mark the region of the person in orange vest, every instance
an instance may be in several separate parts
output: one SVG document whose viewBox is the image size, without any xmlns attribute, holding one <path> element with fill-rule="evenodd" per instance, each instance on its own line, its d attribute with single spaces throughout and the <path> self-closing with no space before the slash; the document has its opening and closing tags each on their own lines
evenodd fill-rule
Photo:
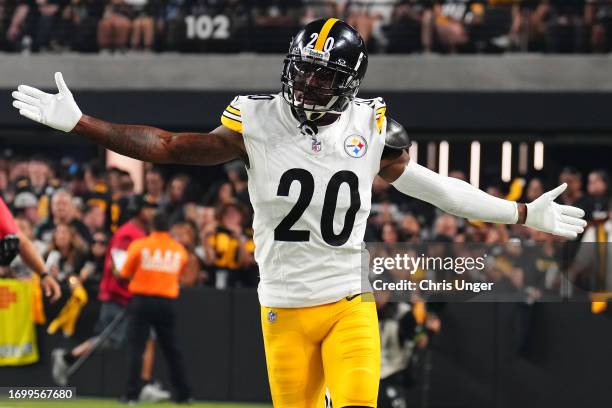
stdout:
<svg viewBox="0 0 612 408">
<path fill-rule="evenodd" d="M 176 329 L 176 300 L 179 295 L 179 279 L 187 264 L 188 252 L 181 244 L 170 236 L 168 215 L 158 211 L 153 218 L 153 231 L 149 236 L 135 241 L 130 244 L 125 262 L 119 273 L 119 277 L 130 280 L 128 289 L 134 295 L 128 308 L 131 318 L 130 333 L 128 337 L 130 352 L 127 390 L 124 399 L 128 402 L 137 401 L 142 385 L 140 379 L 143 353 L 151 328 L 155 329 L 159 343 L 166 359 L 175 393 L 174 398 L 179 404 L 190 401 L 191 392 L 185 376 L 184 359 L 178 345 Z"/>
</svg>

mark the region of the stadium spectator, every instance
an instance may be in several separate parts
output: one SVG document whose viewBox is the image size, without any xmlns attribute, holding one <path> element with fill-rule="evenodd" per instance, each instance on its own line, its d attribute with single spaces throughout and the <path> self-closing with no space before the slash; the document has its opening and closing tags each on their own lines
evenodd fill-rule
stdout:
<svg viewBox="0 0 612 408">
<path fill-rule="evenodd" d="M 114 233 L 119 227 L 127 221 L 129 217 L 127 209 L 130 199 L 134 194 L 134 183 L 129 173 L 121 170 L 118 175 L 117 185 L 111 189 L 112 194 L 111 199 L 110 214 L 107 213 L 107 229 Z"/>
<path fill-rule="evenodd" d="M 251 11 L 253 26 L 251 31 L 254 39 L 254 49 L 258 52 L 287 52 L 287 45 L 285 39 L 291 37 L 299 25 L 302 12 L 302 0 L 253 0 Z"/>
<path fill-rule="evenodd" d="M 381 241 L 387 244 L 396 244 L 400 242 L 400 236 L 397 225 L 392 222 L 385 222 L 381 229 Z"/>
<path fill-rule="evenodd" d="M 98 23 L 101 18 L 104 11 L 104 4 L 102 0 L 72 0 L 64 7 L 61 17 L 61 24 L 58 31 L 60 37 L 59 41 L 62 47 L 72 50 L 82 52 L 93 52 L 97 51 L 98 47 L 96 39 L 98 27 Z"/>
<path fill-rule="evenodd" d="M 97 287 L 102 277 L 104 266 L 105 258 L 108 246 L 108 235 L 103 231 L 98 231 L 93 234 L 93 241 L 91 245 L 90 251 L 88 251 L 86 261 L 79 273 L 79 277 L 81 281 L 87 284 L 87 287 Z"/>
<path fill-rule="evenodd" d="M 567 167 L 561 170 L 559 178 L 559 183 L 567 183 L 568 186 L 564 193 L 560 196 L 560 201 L 562 204 L 575 206 L 585 210 L 589 209 L 588 200 L 583 191 L 582 173 L 576 169 L 571 167 Z"/>
<path fill-rule="evenodd" d="M 107 168 L 105 172 L 106 174 L 108 185 L 110 192 L 113 196 L 120 193 L 121 187 L 120 188 L 121 182 L 121 176 L 124 171 L 116 167 Z"/>
<path fill-rule="evenodd" d="M 546 12 L 546 39 L 548 52 L 558 53 L 562 52 L 567 53 L 582 53 L 586 51 L 587 35 L 585 23 L 585 19 L 587 11 L 585 0 L 547 0 L 543 2 Z"/>
<path fill-rule="evenodd" d="M 595 0 L 587 0 L 585 21 L 586 25 L 591 27 L 591 36 L 590 40 L 591 50 L 594 52 L 609 52 L 612 44 L 611 38 L 612 32 L 612 5 L 609 1 Z"/>
<path fill-rule="evenodd" d="M 160 2 L 156 0 L 124 0 L 127 5 L 131 7 L 132 20 L 130 44 L 132 50 L 142 50 L 151 52 L 153 50 L 155 35 L 155 18 L 159 13 Z"/>
<path fill-rule="evenodd" d="M 448 214 L 440 214 L 436 219 L 434 223 L 433 232 L 433 236 L 435 240 L 441 240 L 445 241 L 452 242 L 458 234 L 458 223 L 456 217 Z"/>
<path fill-rule="evenodd" d="M 414 243 L 419 242 L 421 238 L 421 226 L 419 222 L 415 216 L 409 213 L 410 214 L 405 214 L 402 218 L 399 226 L 402 239 L 403 242 L 407 242 Z"/>
<path fill-rule="evenodd" d="M 18 191 L 29 191 L 35 194 L 39 201 L 39 214 L 42 219 L 48 217 L 50 208 L 50 199 L 59 184 L 57 180 L 52 179 L 53 174 L 50 166 L 46 159 L 40 156 L 35 156 L 26 162 L 27 168 L 27 178 L 21 180 L 18 184 Z"/>
<path fill-rule="evenodd" d="M 11 23 L 7 32 L 7 39 L 13 49 L 18 50 L 23 46 L 34 51 L 44 51 L 52 48 L 56 48 L 54 33 L 56 22 L 61 10 L 62 0 L 41 0 L 37 1 L 27 0 L 21 0 L 18 3 L 12 18 Z M 20 47 L 19 42 L 25 40 Z"/>
<path fill-rule="evenodd" d="M 102 19 L 99 21 L 97 36 L 99 48 L 101 52 L 106 53 L 112 51 L 118 51 L 123 52 L 127 49 L 130 32 L 132 27 L 132 23 L 130 19 L 131 13 L 130 7 L 122 0 L 110 0 L 105 7 Z"/>
<path fill-rule="evenodd" d="M 521 9 L 521 5 L 526 2 L 522 0 L 487 0 L 482 24 L 478 25 L 473 32 L 473 39 L 476 43 L 476 50 L 480 52 L 485 52 L 489 51 L 493 52 L 520 49 L 521 45 L 521 26 L 522 22 Z"/>
<path fill-rule="evenodd" d="M 568 272 L 569 279 L 582 289 L 593 292 L 592 297 L 592 311 L 599 314 L 607 309 L 609 313 L 610 292 L 612 294 L 612 206 L 608 203 L 609 210 L 606 215 L 594 222 L 587 228 L 582 236 L 579 248 Z"/>
<path fill-rule="evenodd" d="M 600 220 L 606 220 L 609 208 L 608 207 L 610 196 L 610 192 L 609 188 L 610 182 L 608 174 L 605 170 L 597 170 L 590 173 L 589 172 L 587 185 L 588 199 L 589 205 L 590 207 L 587 212 L 587 217 L 595 221 Z"/>
<path fill-rule="evenodd" d="M 45 242 L 50 242 L 56 225 L 61 224 L 71 225 L 77 233 L 89 244 L 91 241 L 91 234 L 85 225 L 76 217 L 77 211 L 73 202 L 73 196 L 65 190 L 58 190 L 53 195 L 51 199 L 51 216 L 43 223 L 38 228 L 36 234 L 37 238 Z"/>
<path fill-rule="evenodd" d="M 159 168 L 152 167 L 146 171 L 145 176 L 145 193 L 147 196 L 147 200 L 151 200 L 156 202 L 160 207 L 165 207 L 167 204 L 167 197 L 165 193 L 165 179 L 162 172 Z"/>
<path fill-rule="evenodd" d="M 71 276 L 78 275 L 85 263 L 87 247 L 80 237 L 71 226 L 64 224 L 58 224 L 53 231 L 51 242 L 45 255 L 46 263 L 49 270 L 56 280 L 60 282 L 64 282 Z"/>
<path fill-rule="evenodd" d="M 233 193 L 237 201 L 246 206 L 250 206 L 250 202 L 248 190 L 248 177 L 246 169 L 243 162 L 235 161 L 226 164 L 224 167 L 226 171 L 227 177 L 233 188 Z"/>
<path fill-rule="evenodd" d="M 347 15 L 346 22 L 355 28 L 360 34 L 367 45 L 369 50 L 376 51 L 385 49 L 388 43 L 384 29 L 391 23 L 395 2 L 387 0 L 373 0 L 366 2 L 348 1 L 343 12 Z"/>
<path fill-rule="evenodd" d="M 389 53 L 406 53 L 417 52 L 423 50 L 429 52 L 431 51 L 432 40 L 430 27 L 431 27 L 430 21 L 424 21 L 426 15 L 431 21 L 431 11 L 424 3 L 418 0 L 401 0 L 394 8 L 391 22 L 387 31 L 387 36 L 389 43 L 386 51 Z"/>
<path fill-rule="evenodd" d="M 341 2 L 332 0 L 326 0 L 322 1 L 314 0 L 305 0 L 304 5 L 305 9 L 303 15 L 300 20 L 301 24 L 305 25 L 314 20 L 321 18 L 325 18 L 334 17 L 339 18 L 341 15 Z"/>
<path fill-rule="evenodd" d="M 83 212 L 82 222 L 87 228 L 91 236 L 97 231 L 103 230 L 106 224 L 105 213 L 101 206 L 94 205 L 92 206 L 86 206 Z"/>
<path fill-rule="evenodd" d="M 184 247 L 178 242 L 172 239 L 169 233 L 169 220 L 165 213 L 158 211 L 153 218 L 153 231 L 148 237 L 134 241 L 129 246 L 126 260 L 118 275 L 122 278 L 130 280 L 129 289 L 133 297 L 129 307 L 131 321 L 129 339 L 130 352 L 128 372 L 128 381 L 125 399 L 129 402 L 137 401 L 143 387 L 140 376 L 143 364 L 142 357 L 152 327 L 154 329 L 165 357 L 174 388 L 176 403 L 189 402 L 191 391 L 186 379 L 183 355 L 179 348 L 176 330 L 176 299 L 179 295 L 179 281 L 186 265 L 188 256 Z"/>
<path fill-rule="evenodd" d="M 467 45 L 470 39 L 470 28 L 478 24 L 482 23 L 484 15 L 484 6 L 483 1 L 445 0 L 435 0 L 433 8 L 433 24 L 434 32 L 443 50 L 452 53 L 456 53 L 463 47 Z"/>
<path fill-rule="evenodd" d="M 207 251 L 213 255 L 207 258 L 207 263 L 214 268 L 214 285 L 220 289 L 237 286 L 253 286 L 256 279 L 253 273 L 254 261 L 254 245 L 243 225 L 244 219 L 244 209 L 238 205 L 230 203 L 221 205 L 217 212 L 218 226 L 210 235 L 205 237 L 204 245 L 209 247 Z"/>
<path fill-rule="evenodd" d="M 183 208 L 187 201 L 188 197 L 188 190 L 191 180 L 189 176 L 185 174 L 179 174 L 174 176 L 173 176 L 167 186 L 167 193 L 166 191 L 167 203 L 165 209 L 170 216 L 172 221 L 179 219 L 184 218 L 184 210 Z"/>
<path fill-rule="evenodd" d="M 14 212 L 16 217 L 23 218 L 27 219 L 32 225 L 38 224 L 40 220 L 38 204 L 38 200 L 36 196 L 32 193 L 28 191 L 24 191 L 15 195 L 13 202 Z"/>
<path fill-rule="evenodd" d="M 530 202 L 536 199 L 542 195 L 546 191 L 540 178 L 535 177 L 530 180 L 527 186 L 524 199 L 528 202 Z"/>
<path fill-rule="evenodd" d="M 202 264 L 195 251 L 198 245 L 198 240 L 197 227 L 191 221 L 184 221 L 173 224 L 171 228 L 171 236 L 185 248 L 187 252 L 187 261 L 184 270 L 180 277 L 180 282 L 181 286 L 194 286 L 200 281 L 205 281 L 207 276 L 201 276 Z"/>
<path fill-rule="evenodd" d="M 86 192 L 83 193 L 84 204 L 88 206 L 98 206 L 105 212 L 109 211 L 111 199 L 111 193 L 105 179 L 106 178 L 106 174 L 102 167 L 96 163 L 89 163 L 84 167 L 83 180 L 85 184 Z"/>
</svg>

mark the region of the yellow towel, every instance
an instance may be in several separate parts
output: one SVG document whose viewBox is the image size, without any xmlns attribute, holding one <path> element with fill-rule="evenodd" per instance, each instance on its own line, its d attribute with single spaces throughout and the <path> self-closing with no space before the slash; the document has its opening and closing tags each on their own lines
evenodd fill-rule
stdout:
<svg viewBox="0 0 612 408">
<path fill-rule="evenodd" d="M 64 336 L 69 337 L 73 335 L 74 333 L 76 323 L 80 315 L 82 309 L 89 299 L 86 292 L 82 286 L 77 286 L 73 289 L 71 297 L 66 303 L 58 315 L 50 324 L 47 330 L 48 334 L 54 334 L 58 329 L 62 329 Z"/>
</svg>

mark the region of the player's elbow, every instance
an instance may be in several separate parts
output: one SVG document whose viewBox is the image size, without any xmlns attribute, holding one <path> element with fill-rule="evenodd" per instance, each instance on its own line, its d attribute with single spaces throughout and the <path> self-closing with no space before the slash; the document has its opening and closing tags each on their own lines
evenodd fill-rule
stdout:
<svg viewBox="0 0 612 408">
<path fill-rule="evenodd" d="M 152 162 L 162 164 L 179 163 L 181 158 L 184 154 L 182 146 L 178 141 L 178 134 L 171 132 L 163 131 L 158 135 L 160 145 L 161 147 L 157 151 L 155 158 Z"/>
</svg>

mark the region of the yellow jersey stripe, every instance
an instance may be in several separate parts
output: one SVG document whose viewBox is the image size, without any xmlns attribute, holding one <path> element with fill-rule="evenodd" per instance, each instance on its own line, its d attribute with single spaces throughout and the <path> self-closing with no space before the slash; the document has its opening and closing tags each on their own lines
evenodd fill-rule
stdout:
<svg viewBox="0 0 612 408">
<path fill-rule="evenodd" d="M 221 119 L 221 123 L 228 128 L 234 131 L 242 134 L 242 122 L 236 120 L 222 114 Z"/>
<path fill-rule="evenodd" d="M 230 105 L 225 109 L 233 114 L 240 115 L 240 110 L 235 108 Z"/>
<path fill-rule="evenodd" d="M 385 119 L 386 107 L 382 107 L 377 110 L 378 113 L 376 119 L 376 125 L 379 133 L 381 133 L 384 120 Z"/>
<path fill-rule="evenodd" d="M 330 31 L 333 26 L 338 20 L 337 18 L 329 18 L 324 24 L 320 31 L 316 42 L 314 48 L 315 50 L 322 51 L 325 43 L 328 37 Z"/>
<path fill-rule="evenodd" d="M 234 114 L 226 110 L 227 111 L 224 111 L 222 115 L 234 120 L 241 122 L 242 120 L 241 116 L 239 115 Z"/>
</svg>

